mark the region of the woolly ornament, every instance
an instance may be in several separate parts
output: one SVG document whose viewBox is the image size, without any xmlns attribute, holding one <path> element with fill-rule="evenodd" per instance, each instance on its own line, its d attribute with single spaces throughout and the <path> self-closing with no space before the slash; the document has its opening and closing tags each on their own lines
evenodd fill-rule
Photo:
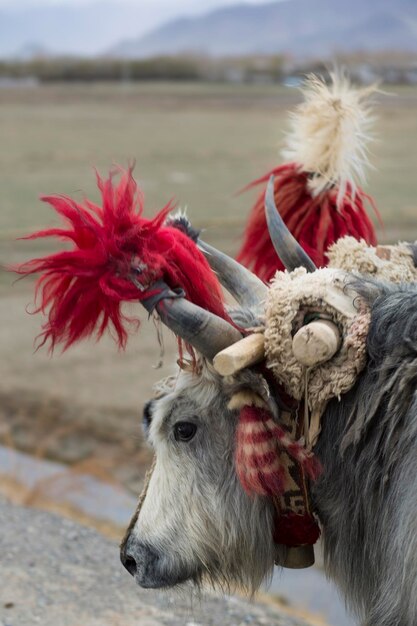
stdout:
<svg viewBox="0 0 417 626">
<path fill-rule="evenodd" d="M 367 99 L 374 88 L 354 89 L 345 77 L 334 73 L 330 86 L 316 76 L 310 76 L 306 81 L 302 90 L 305 101 L 297 107 L 291 118 L 291 130 L 287 137 L 287 147 L 282 153 L 287 162 L 275 168 L 249 185 L 246 189 L 262 185 L 262 190 L 251 211 L 244 235 L 244 240 L 237 259 L 255 272 L 262 280 L 269 281 L 277 270 L 285 269 L 276 254 L 269 237 L 264 210 L 265 185 L 273 173 L 275 179 L 275 201 L 281 216 L 289 229 L 316 265 L 322 267 L 328 264 L 326 253 L 330 245 L 346 234 L 372 245 L 376 244 L 375 230 L 367 212 L 370 205 L 380 219 L 373 199 L 362 190 L 358 183 L 364 180 L 364 173 L 367 162 L 367 148 L 368 130 L 372 119 Z"/>
<path fill-rule="evenodd" d="M 330 399 L 341 396 L 352 388 L 366 363 L 366 341 L 370 319 L 369 309 L 364 302 L 347 288 L 348 275 L 339 269 L 323 268 L 308 274 L 304 268 L 298 268 L 292 272 L 277 272 L 268 292 L 265 314 L 265 350 L 267 366 L 288 394 L 296 400 L 301 400 L 305 394 L 306 374 L 308 374 L 308 408 L 312 411 L 322 411 Z M 309 316 L 331 320 L 338 326 L 342 340 L 342 346 L 331 359 L 308 369 L 295 356 L 293 350 L 293 335 L 305 323 Z"/>
<path fill-rule="evenodd" d="M 345 237 L 332 245 L 328 251 L 329 267 L 339 268 L 349 273 L 353 272 L 369 275 L 380 280 L 398 283 L 417 282 L 417 264 L 416 245 L 403 242 L 393 245 L 381 245 L 376 247 L 368 246 L 364 241 L 358 241 L 351 237 Z"/>
<path fill-rule="evenodd" d="M 112 173 L 104 180 L 97 173 L 97 182 L 101 195 L 101 207 L 87 199 L 80 203 L 67 196 L 46 196 L 41 199 L 50 204 L 63 220 L 64 227 L 44 229 L 31 235 L 25 239 L 51 237 L 71 243 L 69 248 L 44 257 L 31 260 L 14 269 L 21 275 L 41 273 L 35 289 L 39 304 L 35 312 L 47 313 L 47 320 L 40 335 L 41 343 L 49 342 L 51 350 L 60 342 L 65 349 L 80 339 L 93 335 L 99 339 L 107 328 L 113 329 L 119 346 L 125 347 L 128 335 L 128 324 L 135 321 L 125 315 L 121 309 L 122 302 L 143 300 L 157 294 L 161 288 L 153 285 L 160 279 L 172 289 L 182 289 L 187 299 L 224 319 L 230 320 L 225 309 L 220 285 L 205 258 L 189 235 L 173 225 L 166 225 L 166 218 L 172 207 L 170 203 L 152 219 L 143 217 L 143 196 L 138 189 L 130 168 L 127 172 L 120 170 L 118 182 Z M 132 281 L 132 265 L 135 269 L 135 285 Z"/>
</svg>

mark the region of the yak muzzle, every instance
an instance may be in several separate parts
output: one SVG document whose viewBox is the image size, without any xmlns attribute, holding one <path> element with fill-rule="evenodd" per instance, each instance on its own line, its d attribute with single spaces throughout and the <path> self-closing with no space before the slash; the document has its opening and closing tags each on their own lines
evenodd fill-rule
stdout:
<svg viewBox="0 0 417 626">
<path fill-rule="evenodd" d="M 120 554 L 121 562 L 126 569 L 134 578 L 138 585 L 147 589 L 154 589 L 170 587 L 183 583 L 189 578 L 189 574 L 185 573 L 181 568 L 170 566 L 168 557 L 149 544 L 141 541 L 130 535 L 121 547 Z"/>
</svg>

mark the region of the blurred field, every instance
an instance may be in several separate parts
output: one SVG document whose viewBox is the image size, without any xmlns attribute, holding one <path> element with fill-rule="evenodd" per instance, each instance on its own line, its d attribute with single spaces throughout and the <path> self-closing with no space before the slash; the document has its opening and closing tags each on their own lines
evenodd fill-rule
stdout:
<svg viewBox="0 0 417 626">
<path fill-rule="evenodd" d="M 29 89 L 0 89 L 0 260 L 3 265 L 39 254 L 45 243 L 15 242 L 15 237 L 55 221 L 52 212 L 37 199 L 43 193 L 69 193 L 81 199 L 85 193 L 97 199 L 93 169 L 95 165 L 105 174 L 114 162 L 124 165 L 135 158 L 137 177 L 145 193 L 148 214 L 174 198 L 187 209 L 195 225 L 207 227 L 205 238 L 231 253 L 235 252 L 254 194 L 234 195 L 236 191 L 278 163 L 288 110 L 300 99 L 296 89 L 268 86 L 149 84 L 91 85 L 54 85 Z M 12 286 L 10 274 L 0 273 L 0 335 L 2 350 L 0 369 L 0 440 L 16 447 L 106 472 L 136 490 L 147 456 L 141 450 L 139 418 L 142 403 L 150 396 L 152 383 L 169 371 L 174 349 L 168 336 L 164 371 L 151 369 L 160 356 L 152 325 L 133 338 L 126 354 L 120 354 L 109 338 L 98 345 L 82 344 L 63 356 L 49 357 L 44 350 L 33 354 L 33 342 L 42 320 L 25 312 L 25 306 L 31 302 L 33 285 L 30 281 Z M 374 170 L 370 174 L 367 188 L 374 196 L 387 227 L 380 236 L 381 240 L 417 239 L 417 88 L 399 88 L 397 95 L 378 95 L 376 135 L 379 140 L 372 145 Z"/>
<path fill-rule="evenodd" d="M 106 173 L 113 162 L 125 165 L 134 158 L 137 162 L 136 174 L 146 195 L 148 210 L 152 212 L 174 197 L 181 206 L 187 205 L 195 221 L 213 226 L 231 223 L 237 227 L 250 207 L 250 196 L 233 197 L 235 192 L 279 161 L 278 155 L 286 128 L 286 113 L 299 99 L 298 90 L 283 87 L 145 83 L 138 85 L 52 85 L 29 89 L 0 89 L 0 165 L 1 201 L 0 232 L 3 239 L 10 232 L 21 231 L 50 222 L 52 213 L 37 200 L 40 193 L 96 194 L 92 166 Z M 400 87 L 397 94 L 379 95 L 376 107 L 378 118 L 375 133 L 377 140 L 372 146 L 374 171 L 370 173 L 368 189 L 374 194 L 387 225 L 406 230 L 413 224 L 413 212 L 417 207 L 415 196 L 415 174 L 417 170 L 417 89 Z M 228 227 L 227 232 L 231 242 L 238 240 L 239 230 Z"/>
</svg>

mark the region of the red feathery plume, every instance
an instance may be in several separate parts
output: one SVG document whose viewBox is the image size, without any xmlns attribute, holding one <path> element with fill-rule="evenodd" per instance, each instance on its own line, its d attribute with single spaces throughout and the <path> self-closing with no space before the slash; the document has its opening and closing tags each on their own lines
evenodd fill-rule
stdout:
<svg viewBox="0 0 417 626">
<path fill-rule="evenodd" d="M 80 339 L 93 335 L 99 339 L 109 326 L 114 329 L 119 347 L 125 347 L 127 339 L 127 324 L 134 321 L 122 314 L 121 303 L 125 301 L 139 301 L 153 294 L 152 284 L 160 278 L 172 289 L 181 287 L 187 299 L 225 319 L 229 319 L 225 310 L 220 285 L 205 258 L 196 245 L 187 235 L 176 228 L 165 224 L 166 216 L 172 208 L 170 203 L 152 219 L 143 218 L 143 199 L 130 170 L 120 174 L 119 182 L 115 183 L 112 175 L 103 180 L 97 173 L 97 182 L 102 198 L 102 207 L 86 200 L 81 204 L 66 196 L 47 196 L 40 199 L 50 204 L 66 223 L 64 227 L 41 230 L 25 238 L 55 237 L 73 244 L 69 249 L 27 262 L 14 269 L 21 275 L 40 273 L 36 288 L 36 295 L 41 301 L 35 312 L 40 311 L 48 316 L 41 335 L 41 345 L 48 341 L 52 350 L 57 343 L 62 343 L 65 349 Z M 133 259 L 139 263 L 142 270 L 140 279 L 145 291 L 139 290 L 129 279 Z"/>
<path fill-rule="evenodd" d="M 338 187 L 328 189 L 313 197 L 308 187 L 309 175 L 295 163 L 288 163 L 277 167 L 249 185 L 246 189 L 267 183 L 272 173 L 275 177 L 275 200 L 281 216 L 293 235 L 318 267 L 326 266 L 328 262 L 326 255 L 329 246 L 345 235 L 349 235 L 359 240 L 363 239 L 370 245 L 376 245 L 375 229 L 365 209 L 368 202 L 377 214 L 375 205 L 371 197 L 358 187 L 354 191 L 348 182 L 342 202 L 338 201 Z M 236 259 L 251 269 L 264 281 L 269 281 L 274 275 L 276 271 L 285 269 L 277 255 L 269 236 L 264 207 L 264 188 L 252 209 L 245 232 L 243 244 Z"/>
</svg>

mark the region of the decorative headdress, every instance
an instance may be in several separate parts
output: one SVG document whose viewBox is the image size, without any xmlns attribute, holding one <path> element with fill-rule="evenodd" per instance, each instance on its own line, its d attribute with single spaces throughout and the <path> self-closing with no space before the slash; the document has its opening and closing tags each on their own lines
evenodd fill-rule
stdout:
<svg viewBox="0 0 417 626">
<path fill-rule="evenodd" d="M 328 262 L 326 254 L 329 247 L 340 238 L 348 235 L 372 245 L 376 245 L 376 233 L 366 210 L 367 205 L 371 206 L 379 217 L 373 199 L 360 188 L 367 164 L 367 145 L 369 129 L 372 119 L 367 99 L 375 88 L 354 89 L 345 76 L 332 73 L 330 86 L 314 75 L 307 77 L 302 90 L 304 101 L 295 110 L 291 117 L 291 130 L 287 137 L 286 146 L 282 153 L 286 162 L 250 184 L 247 188 L 266 184 L 272 174 L 275 180 L 274 187 L 276 204 L 287 227 L 318 267 L 326 266 Z M 242 246 L 237 257 L 238 261 L 250 268 L 263 280 L 269 281 L 278 269 L 283 271 L 284 267 L 277 257 L 269 236 L 264 211 L 264 186 L 249 216 Z"/>
<path fill-rule="evenodd" d="M 186 345 L 192 354 L 195 348 L 223 376 L 237 376 L 239 390 L 231 397 L 229 408 L 238 412 L 236 470 L 243 487 L 248 493 L 272 498 L 277 512 L 274 539 L 292 549 L 284 565 L 304 566 L 313 562 L 310 546 L 315 543 L 320 533 L 309 496 L 309 481 L 317 478 L 321 470 L 311 446 L 309 411 L 320 414 L 327 399 L 350 388 L 364 360 L 355 368 L 346 367 L 341 385 L 338 375 L 348 355 L 347 337 L 363 337 L 363 323 L 355 333 L 351 299 L 343 294 L 332 271 L 323 269 L 326 278 L 311 285 L 303 270 L 278 276 L 271 290 L 258 278 L 237 262 L 201 241 L 183 218 L 167 219 L 169 205 L 152 220 L 142 217 L 142 200 L 129 169 L 115 185 L 111 175 L 106 181 L 98 177 L 102 207 L 87 200 L 80 204 L 67 197 L 56 196 L 45 198 L 66 221 L 67 228 L 53 228 L 35 233 L 32 237 L 57 237 L 71 242 L 71 248 L 24 264 L 16 270 L 23 275 L 41 272 L 36 288 L 41 300 L 38 310 L 48 314 L 42 335 L 42 343 L 49 341 L 52 349 L 59 342 L 66 348 L 79 339 L 95 334 L 99 338 L 110 325 L 115 330 L 119 345 L 124 347 L 127 337 L 126 320 L 121 310 L 122 301 L 139 300 L 149 313 L 156 311 L 161 319 Z M 271 177 L 266 196 L 266 218 L 273 242 L 282 261 L 290 271 L 303 265 L 306 271 L 315 271 L 315 265 L 285 227 L 274 204 L 274 181 Z M 267 300 L 265 332 L 242 337 L 246 333 L 232 322 L 224 306 L 220 284 L 244 307 L 261 312 Z M 310 406 L 308 395 L 302 407 L 303 372 L 333 358 L 336 370 L 335 383 L 327 386 L 326 393 Z M 268 390 L 264 393 L 238 374 L 240 370 L 252 365 Z M 274 288 L 290 295 L 282 309 L 274 307 Z M 319 330 L 313 352 L 310 337 L 302 335 L 305 328 L 314 333 L 314 322 Z M 322 319 L 333 326 L 331 337 L 320 335 Z M 288 408 L 279 411 L 272 400 L 273 395 L 287 400 Z M 282 326 L 286 336 L 276 345 L 275 334 Z M 320 386 L 315 369 L 311 378 L 312 389 Z M 313 313 L 320 320 L 311 322 L 307 314 Z"/>
</svg>

